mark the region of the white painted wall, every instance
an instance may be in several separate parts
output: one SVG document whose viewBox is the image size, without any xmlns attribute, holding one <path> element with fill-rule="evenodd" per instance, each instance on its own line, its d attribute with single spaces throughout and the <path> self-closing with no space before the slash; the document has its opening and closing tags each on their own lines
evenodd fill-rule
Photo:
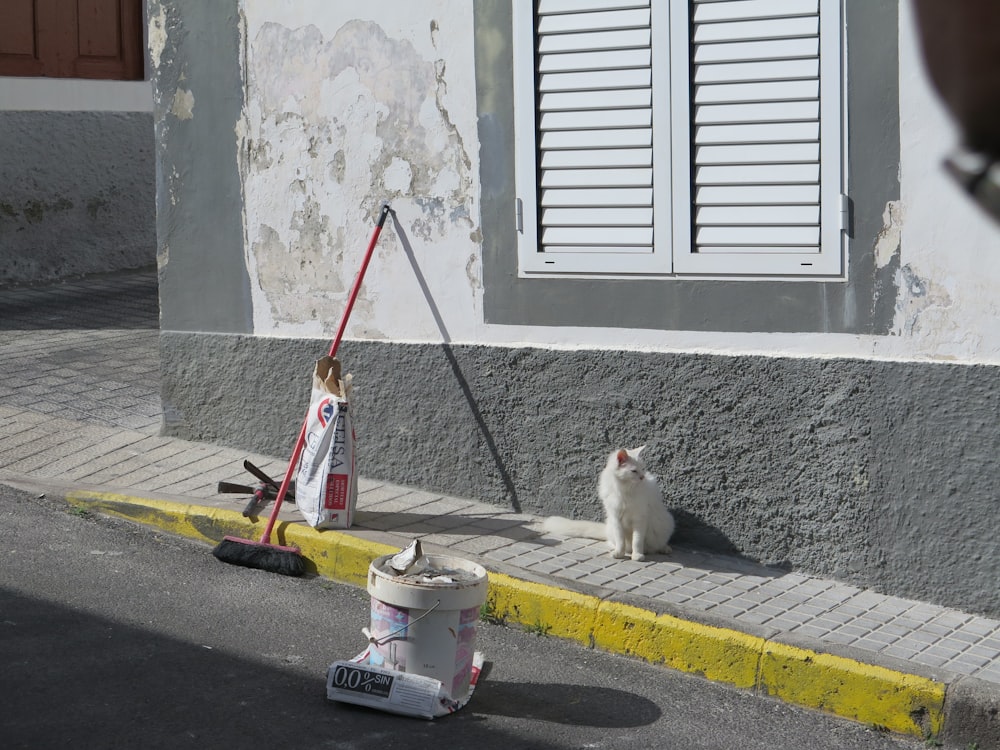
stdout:
<svg viewBox="0 0 1000 750">
<path fill-rule="evenodd" d="M 391 200 L 434 299 L 456 340 L 477 340 L 483 336 L 478 241 L 478 160 L 472 4 L 465 0 L 394 3 L 391 13 L 373 2 L 367 11 L 351 0 L 299 0 L 277 3 L 266 0 L 245 0 L 248 104 L 240 147 L 244 173 L 248 264 L 254 285 L 255 331 L 264 334 L 326 337 L 334 328 L 372 230 L 372 220 L 384 200 Z M 348 336 L 377 339 L 433 341 L 441 337 L 411 265 L 388 225 L 351 319 Z"/>
<path fill-rule="evenodd" d="M 247 260 L 253 282 L 255 329 L 261 335 L 328 337 L 335 326 L 382 200 L 390 198 L 405 235 L 400 239 L 388 224 L 348 329 L 348 337 L 377 340 L 522 345 L 559 348 L 600 348 L 820 357 L 831 356 L 1000 363 L 1000 326 L 996 325 L 1000 279 L 1000 227 L 978 212 L 940 170 L 941 157 L 956 143 L 956 134 L 925 80 L 907 1 L 900 4 L 901 201 L 885 208 L 886 229 L 875 250 L 883 263 L 901 251 L 900 299 L 893 336 L 883 337 L 830 334 L 749 334 L 484 325 L 480 275 L 478 154 L 472 4 L 465 0 L 416 0 L 363 7 L 352 0 L 243 0 L 249 103 L 238 136 L 244 179 Z M 416 269 L 403 249 L 410 246 Z"/>
<path fill-rule="evenodd" d="M 902 280 L 894 337 L 876 339 L 873 350 L 878 355 L 995 363 L 1000 362 L 1000 328 L 997 324 L 1000 311 L 1000 225 L 980 211 L 941 170 L 942 159 L 959 142 L 958 132 L 928 85 L 916 41 L 916 32 L 909 2 L 902 2 L 900 16 L 901 205 L 897 207 L 904 268 L 909 265 L 919 282 Z"/>
</svg>

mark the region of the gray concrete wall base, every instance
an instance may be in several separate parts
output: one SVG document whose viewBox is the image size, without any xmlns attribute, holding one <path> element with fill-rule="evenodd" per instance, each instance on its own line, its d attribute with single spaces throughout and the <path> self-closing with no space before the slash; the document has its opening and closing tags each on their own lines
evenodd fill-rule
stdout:
<svg viewBox="0 0 1000 750">
<path fill-rule="evenodd" d="M 602 511 L 594 487 L 606 454 L 615 447 L 648 444 L 647 458 L 678 521 L 677 542 L 738 554 L 760 561 L 990 616 L 1000 616 L 1000 596 L 991 566 L 1000 549 L 994 530 L 995 484 L 991 458 L 1000 452 L 1000 416 L 995 367 L 912 363 L 598 351 L 563 352 L 541 349 L 345 341 L 339 355 L 356 379 L 354 400 L 361 472 L 366 476 L 490 502 L 517 510 L 599 519 Z M 161 335 L 162 390 L 169 434 L 284 456 L 290 454 L 307 405 L 312 361 L 326 352 L 329 342 L 164 331 Z"/>
<path fill-rule="evenodd" d="M 0 111 L 0 247 L 4 253 L 0 269 L 0 285 L 48 281 L 93 273 L 152 266 L 156 256 L 155 217 L 154 135 L 152 113 Z"/>
</svg>

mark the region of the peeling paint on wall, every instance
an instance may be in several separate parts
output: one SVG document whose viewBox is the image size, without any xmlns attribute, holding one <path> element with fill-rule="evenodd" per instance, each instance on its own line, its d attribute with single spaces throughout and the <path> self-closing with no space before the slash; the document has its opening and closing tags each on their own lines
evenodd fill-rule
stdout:
<svg viewBox="0 0 1000 750">
<path fill-rule="evenodd" d="M 836 356 L 1000 362 L 1000 329 L 993 324 L 1000 309 L 992 294 L 1000 275 L 995 233 L 940 172 L 940 155 L 954 143 L 954 133 L 923 77 L 908 15 L 901 10 L 899 32 L 899 200 L 879 199 L 883 221 L 870 222 L 872 205 L 856 207 L 867 218 L 864 235 L 853 238 L 850 251 L 874 262 L 874 327 L 849 317 L 823 324 L 861 331 L 855 335 L 605 328 L 572 324 L 492 325 L 483 321 L 484 290 L 478 281 L 484 240 L 492 256 L 507 252 L 498 242 L 498 200 L 508 199 L 492 182 L 510 165 L 509 155 L 492 150 L 504 140 L 479 142 L 479 135 L 496 127 L 489 118 L 507 112 L 510 83 L 500 62 L 476 72 L 476 62 L 508 47 L 509 25 L 480 26 L 467 0 L 367 5 L 341 0 L 239 0 L 246 23 L 244 42 L 245 108 L 239 138 L 246 262 L 254 293 L 254 331 L 263 335 L 323 337 L 342 310 L 343 301 L 381 201 L 390 200 L 429 290 L 422 289 L 400 253 L 395 224 L 388 227 L 371 268 L 347 336 L 378 330 L 391 340 L 428 341 L 441 339 L 425 298 L 431 296 L 453 340 L 568 348 L 593 347 L 801 356 Z M 905 291 L 904 264 L 909 275 L 932 282 L 922 298 Z M 486 184 L 486 237 L 480 224 L 480 180 Z M 666 305 L 677 288 L 664 281 Z M 864 311 L 864 304 L 846 301 L 849 311 Z M 159 17 L 159 0 L 151 0 L 151 16 Z M 822 300 L 822 315 L 839 302 Z M 866 171 L 853 169 L 851 180 L 865 178 Z"/>
<path fill-rule="evenodd" d="M 901 237 L 904 215 L 904 207 L 901 201 L 889 201 L 883 212 L 883 227 L 877 236 L 874 249 L 875 255 L 876 268 L 883 268 L 889 265 L 893 258 L 900 253 Z"/>
<path fill-rule="evenodd" d="M 926 336 L 930 332 L 925 329 L 940 312 L 952 304 L 950 297 L 942 286 L 926 278 L 920 277 L 910 265 L 903 265 L 896 276 L 899 290 L 897 305 L 897 335 L 912 337 L 919 334 Z"/>
<path fill-rule="evenodd" d="M 330 36 L 311 24 L 291 28 L 278 21 L 259 19 L 248 34 L 246 123 L 242 150 L 249 266 L 255 279 L 255 326 L 259 331 L 325 332 L 339 316 L 376 213 L 384 201 L 413 207 L 399 216 L 410 241 L 436 249 L 435 260 L 443 260 L 442 248 L 460 255 L 452 261 L 460 278 L 467 278 L 466 293 L 470 300 L 480 287 L 477 260 L 468 271 L 465 264 L 478 229 L 473 158 L 448 109 L 448 60 L 427 56 L 439 42 L 442 26 L 435 21 L 412 33 L 423 39 L 391 36 L 381 23 L 360 19 L 346 20 Z M 408 267 L 394 258 L 391 263 L 373 263 L 351 318 L 353 335 L 378 338 L 388 335 L 378 318 L 389 319 L 379 291 L 413 284 L 413 278 L 378 284 L 379 276 L 398 275 Z"/>
<path fill-rule="evenodd" d="M 171 113 L 179 119 L 186 120 L 192 119 L 193 115 L 194 101 L 194 96 L 191 91 L 178 88 L 175 92 L 171 109 Z"/>
<path fill-rule="evenodd" d="M 167 42 L 166 19 L 166 9 L 161 5 L 154 10 L 152 6 L 149 11 L 148 28 L 147 32 L 151 63 L 153 68 L 159 68 L 163 52 Z"/>
</svg>

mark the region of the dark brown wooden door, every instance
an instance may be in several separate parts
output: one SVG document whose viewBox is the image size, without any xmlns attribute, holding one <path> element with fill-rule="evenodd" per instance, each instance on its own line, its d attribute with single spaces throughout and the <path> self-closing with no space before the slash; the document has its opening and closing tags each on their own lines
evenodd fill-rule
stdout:
<svg viewBox="0 0 1000 750">
<path fill-rule="evenodd" d="M 143 78 L 142 30 L 142 0 L 0 0 L 0 76 L 35 76 L 100 79 L 138 80 Z"/>
</svg>

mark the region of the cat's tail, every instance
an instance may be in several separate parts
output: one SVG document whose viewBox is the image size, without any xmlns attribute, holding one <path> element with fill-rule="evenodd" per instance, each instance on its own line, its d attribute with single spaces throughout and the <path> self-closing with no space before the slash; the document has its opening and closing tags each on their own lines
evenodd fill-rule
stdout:
<svg viewBox="0 0 1000 750">
<path fill-rule="evenodd" d="M 542 527 L 545 532 L 559 536 L 603 540 L 607 539 L 605 523 L 589 521 L 568 519 L 560 516 L 551 516 L 544 519 Z"/>
</svg>

